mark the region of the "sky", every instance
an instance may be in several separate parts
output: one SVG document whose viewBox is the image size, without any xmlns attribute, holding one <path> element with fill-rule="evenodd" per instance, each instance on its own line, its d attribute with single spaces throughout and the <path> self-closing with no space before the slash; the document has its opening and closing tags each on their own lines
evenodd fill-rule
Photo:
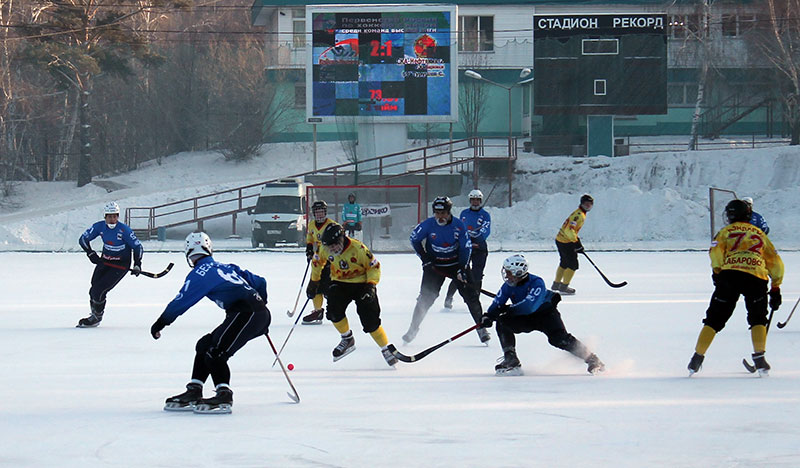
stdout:
<svg viewBox="0 0 800 468">
<path fill-rule="evenodd" d="M 517 348 L 525 376 L 495 377 L 494 364 L 502 354 L 495 335 L 486 347 L 471 332 L 417 362 L 389 368 L 352 309 L 347 313 L 356 338 L 356 352 L 333 364 L 330 353 L 340 339 L 332 325 L 297 326 L 282 356 L 302 401 L 296 405 L 287 397 L 288 385 L 265 339 L 251 342 L 231 359 L 234 414 L 206 416 L 163 412 L 164 398 L 181 392 L 188 380 L 196 341 L 223 320 L 222 311 L 205 299 L 152 340 L 148 329 L 181 286 L 189 270 L 181 251 L 181 239 L 145 242 L 144 269 L 158 272 L 171 262 L 176 266 L 164 278 L 127 277 L 109 295 L 106 317 L 97 329 L 75 329 L 77 321 L 88 314 L 88 287 L 93 266 L 78 249 L 77 237 L 101 216 L 102 206 L 112 197 L 123 206 L 145 206 L 299 171 L 282 157 L 290 151 L 310 151 L 310 145 L 272 146 L 251 163 L 230 164 L 214 153 L 177 154 L 130 173 L 102 178 L 123 187 L 110 193 L 94 184 L 78 189 L 71 183 L 20 183 L 0 211 L 0 311 L 5 319 L 0 324 L 0 402 L 0 466 L 30 467 L 187 466 L 407 467 L 411 466 L 524 467 L 537 466 L 792 467 L 800 465 L 800 405 L 799 322 L 771 328 L 766 350 L 772 373 L 765 379 L 746 373 L 740 361 L 752 351 L 742 303 L 709 349 L 702 371 L 690 379 L 686 370 L 712 290 L 708 254 L 708 186 L 724 187 L 751 198 L 773 228 L 770 236 L 785 261 L 784 303 L 772 321 L 784 321 L 800 294 L 792 274 L 800 263 L 797 235 L 798 149 L 788 148 L 642 154 L 619 158 L 571 158 L 526 156 L 518 162 L 512 208 L 500 207 L 500 183 L 488 205 L 494 223 L 483 289 L 498 290 L 502 259 L 523 251 L 532 272 L 550 283 L 559 260 L 551 239 L 584 191 L 597 200 L 580 235 L 590 257 L 613 282 L 628 281 L 624 288 L 610 289 L 584 258 L 572 284 L 578 292 L 558 305 L 567 329 L 606 362 L 605 374 L 590 376 L 581 360 L 550 346 L 542 333 L 519 335 Z M 441 296 L 430 310 L 415 341 L 405 347 L 399 339 L 408 327 L 421 276 L 419 260 L 409 253 L 378 253 L 383 275 L 378 290 L 386 335 L 404 354 L 414 354 L 471 326 L 466 307 L 458 298 L 452 311 L 443 309 Z M 222 230 L 212 233 L 219 261 L 236 263 L 268 279 L 272 339 L 279 348 L 295 322 L 287 316 L 301 287 L 305 262 L 299 249 L 250 251 L 248 239 L 228 239 Z M 326 164 L 343 160 L 334 145 L 324 150 Z M 481 182 L 485 194 L 493 182 Z"/>
</svg>

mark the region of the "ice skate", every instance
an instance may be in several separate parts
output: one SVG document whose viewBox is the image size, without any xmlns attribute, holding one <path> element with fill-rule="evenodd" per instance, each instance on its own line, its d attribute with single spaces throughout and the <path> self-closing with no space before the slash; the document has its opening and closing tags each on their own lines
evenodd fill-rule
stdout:
<svg viewBox="0 0 800 468">
<path fill-rule="evenodd" d="M 560 287 L 559 292 L 563 295 L 574 295 L 576 291 L 574 288 L 569 288 L 568 284 L 560 283 L 559 285 Z"/>
<path fill-rule="evenodd" d="M 333 349 L 332 353 L 334 362 L 338 361 L 355 350 L 355 341 L 353 336 L 352 331 L 348 331 L 344 336 L 343 334 L 339 344 Z"/>
<path fill-rule="evenodd" d="M 202 383 L 192 381 L 186 385 L 187 390 L 180 394 L 166 399 L 164 410 L 167 411 L 192 411 L 197 401 L 202 400 Z"/>
<path fill-rule="evenodd" d="M 405 344 L 408 344 L 414 340 L 419 330 L 418 328 L 412 327 L 402 336 L 402 339 Z"/>
<path fill-rule="evenodd" d="M 231 413 L 232 409 L 233 397 L 232 399 L 233 392 L 227 384 L 219 384 L 216 388 L 216 395 L 211 398 L 204 398 L 197 401 L 193 409 L 194 413 L 199 414 L 226 414 Z"/>
<path fill-rule="evenodd" d="M 484 328 L 477 328 L 477 333 L 479 336 L 481 343 L 487 344 L 491 340 L 491 336 L 488 330 Z"/>
<path fill-rule="evenodd" d="M 516 376 L 523 375 L 520 362 L 517 356 L 514 347 L 505 351 L 501 362 L 495 366 L 496 375 L 501 376 Z"/>
<path fill-rule="evenodd" d="M 601 372 L 605 372 L 605 366 L 603 362 L 595 355 L 597 354 L 591 353 L 585 360 L 585 362 L 588 366 L 587 371 L 592 374 L 595 375 Z"/>
<path fill-rule="evenodd" d="M 704 359 L 704 355 L 701 355 L 695 352 L 691 358 L 688 367 L 690 378 L 694 374 L 700 371 Z"/>
<path fill-rule="evenodd" d="M 92 312 L 88 317 L 80 319 L 76 327 L 79 328 L 90 328 L 97 327 L 102 320 L 102 313 L 98 315 Z"/>
<path fill-rule="evenodd" d="M 383 356 L 389 366 L 393 367 L 397 364 L 398 360 L 397 359 L 387 347 L 385 347 L 381 349 L 381 351 Z"/>
<path fill-rule="evenodd" d="M 444 308 L 448 309 L 452 309 L 453 307 L 453 297 L 446 297 L 444 301 Z"/>
<path fill-rule="evenodd" d="M 551 290 L 555 292 L 560 292 L 561 290 L 562 283 L 554 281 L 551 286 L 550 290 Z"/>
<path fill-rule="evenodd" d="M 316 309 L 311 312 L 302 319 L 302 325 L 314 325 L 321 324 L 324 317 L 324 311 L 321 307 L 320 309 Z"/>
<path fill-rule="evenodd" d="M 769 371 L 772 367 L 766 361 L 764 352 L 752 353 L 753 364 L 756 368 L 758 373 L 760 377 L 766 377 L 769 375 Z"/>
</svg>

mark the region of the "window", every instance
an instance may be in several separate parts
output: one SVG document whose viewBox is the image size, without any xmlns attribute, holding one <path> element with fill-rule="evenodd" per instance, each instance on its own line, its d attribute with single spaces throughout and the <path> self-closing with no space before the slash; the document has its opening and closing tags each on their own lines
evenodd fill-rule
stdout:
<svg viewBox="0 0 800 468">
<path fill-rule="evenodd" d="M 606 94 L 606 80 L 604 79 L 598 79 L 594 80 L 594 95 L 599 96 L 605 96 Z"/>
<path fill-rule="evenodd" d="M 739 36 L 754 28 L 758 22 L 754 14 L 723 14 L 721 18 L 722 20 L 722 35 L 730 37 Z"/>
<path fill-rule="evenodd" d="M 459 51 L 480 52 L 493 50 L 493 16 L 459 16 Z"/>
<path fill-rule="evenodd" d="M 698 87 L 697 84 L 683 84 L 679 83 L 677 84 L 670 84 L 667 88 L 667 101 L 669 106 L 676 107 L 691 107 L 695 106 L 697 97 L 697 91 Z"/>
<path fill-rule="evenodd" d="M 304 84 L 296 84 L 294 90 L 295 90 L 294 103 L 294 108 L 305 108 L 306 104 L 306 88 Z"/>
<path fill-rule="evenodd" d="M 306 44 L 305 17 L 305 11 L 302 9 L 293 9 L 292 14 L 293 40 L 292 44 L 294 48 L 305 48 Z"/>
<path fill-rule="evenodd" d="M 619 51 L 619 39 L 582 39 L 582 55 L 618 55 Z"/>
</svg>

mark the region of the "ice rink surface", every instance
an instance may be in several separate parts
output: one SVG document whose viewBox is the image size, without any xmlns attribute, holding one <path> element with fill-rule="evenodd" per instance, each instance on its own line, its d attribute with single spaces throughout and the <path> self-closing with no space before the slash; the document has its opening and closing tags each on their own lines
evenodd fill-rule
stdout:
<svg viewBox="0 0 800 468">
<path fill-rule="evenodd" d="M 155 272 L 174 261 L 174 271 L 160 279 L 126 277 L 109 295 L 105 318 L 97 329 L 75 329 L 78 319 L 88 314 L 88 287 L 93 266 L 79 253 L 0 253 L 4 268 L 0 271 L 0 376 L 0 466 L 19 467 L 550 467 L 621 467 L 800 466 L 800 318 L 779 331 L 774 324 L 785 319 L 800 294 L 795 280 L 783 286 L 784 305 L 775 314 L 766 349 L 773 371 L 767 379 L 748 374 L 740 362 L 752 352 L 742 300 L 728 325 L 710 347 L 701 373 L 687 379 L 687 367 L 712 289 L 708 255 L 702 252 L 589 252 L 595 262 L 613 282 L 628 281 L 626 288 L 610 289 L 584 258 L 572 285 L 579 292 L 558 305 L 568 330 L 598 354 L 608 367 L 605 375 L 589 376 L 583 362 L 549 345 L 540 332 L 516 337 L 525 376 L 495 377 L 493 367 L 501 352 L 495 335 L 486 348 L 472 332 L 415 363 L 388 368 L 372 338 L 362 332 L 353 305 L 347 314 L 356 339 L 356 352 L 333 364 L 330 353 L 340 339 L 332 325 L 297 326 L 281 358 L 297 367 L 289 373 L 300 395 L 301 404 L 293 404 L 286 395 L 289 388 L 265 339 L 251 342 L 230 360 L 235 403 L 231 416 L 163 412 L 163 399 L 182 391 L 189 378 L 196 340 L 222 322 L 223 312 L 206 299 L 177 320 L 154 342 L 148 329 L 181 286 L 188 269 L 181 253 L 145 253 L 144 268 Z M 402 353 L 414 354 L 471 326 L 465 304 L 457 298 L 451 312 L 441 308 L 443 293 L 429 312 L 414 343 L 404 347 L 400 339 L 409 323 L 421 276 L 419 260 L 411 254 L 378 254 L 384 272 L 378 289 L 384 329 Z M 267 278 L 273 322 L 269 333 L 279 347 L 295 321 L 285 313 L 294 303 L 306 262 L 300 253 L 255 252 L 241 253 L 219 252 L 216 260 L 235 263 Z M 550 284 L 558 261 L 556 252 L 528 252 L 531 270 Z M 483 288 L 495 292 L 500 285 L 500 263 L 510 252 L 490 254 Z M 782 252 L 788 277 L 800 267 L 800 252 Z"/>
</svg>

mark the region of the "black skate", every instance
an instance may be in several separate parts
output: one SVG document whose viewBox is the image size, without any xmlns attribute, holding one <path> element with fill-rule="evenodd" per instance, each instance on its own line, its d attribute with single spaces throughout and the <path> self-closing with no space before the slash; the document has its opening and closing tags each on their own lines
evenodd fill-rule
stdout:
<svg viewBox="0 0 800 468">
<path fill-rule="evenodd" d="M 203 388 L 202 383 L 192 381 L 186 385 L 187 390 L 183 393 L 166 399 L 164 410 L 167 411 L 192 411 L 197 402 L 202 399 L 202 390 Z"/>
<path fill-rule="evenodd" d="M 513 348 L 504 352 L 504 355 L 501 362 L 495 366 L 496 375 L 501 376 L 518 376 L 523 375 L 520 362 Z"/>
<path fill-rule="evenodd" d="M 230 414 L 232 410 L 233 397 L 232 399 L 233 392 L 227 384 L 219 384 L 216 388 L 216 395 L 211 398 L 204 398 L 197 401 L 193 409 L 194 413 L 199 414 Z"/>
<path fill-rule="evenodd" d="M 695 352 L 691 358 L 689 363 L 687 367 L 689 371 L 689 375 L 690 377 L 694 374 L 700 371 L 704 359 L 704 355 L 701 355 Z"/>
<path fill-rule="evenodd" d="M 88 316 L 88 317 L 80 319 L 76 327 L 79 328 L 90 328 L 97 327 L 102 320 L 102 314 L 97 315 L 93 313 Z"/>
<path fill-rule="evenodd" d="M 348 331 L 347 334 L 343 335 L 340 342 L 332 352 L 334 362 L 341 359 L 355 350 L 355 341 L 353 336 L 352 331 Z"/>
<path fill-rule="evenodd" d="M 393 367 L 397 364 L 398 360 L 397 359 L 391 351 L 386 347 L 385 347 L 381 349 L 381 351 L 383 356 L 389 366 Z"/>
<path fill-rule="evenodd" d="M 477 335 L 478 333 L 481 343 L 487 344 L 486 343 L 491 340 L 491 336 L 488 330 L 484 328 L 478 328 L 477 331 Z"/>
<path fill-rule="evenodd" d="M 559 292 L 563 295 L 573 295 L 577 292 L 574 288 L 570 288 L 567 284 L 561 283 L 559 283 Z"/>
<path fill-rule="evenodd" d="M 771 367 L 767 362 L 765 358 L 764 352 L 759 352 L 757 353 L 753 353 L 752 356 L 754 366 L 757 370 L 760 377 L 766 377 L 769 375 L 769 371 Z"/>
<path fill-rule="evenodd" d="M 313 311 L 304 317 L 303 317 L 302 321 L 303 325 L 314 325 L 321 324 L 324 317 L 324 312 L 322 308 L 314 310 Z"/>
<path fill-rule="evenodd" d="M 605 371 L 605 366 L 603 362 L 599 360 L 595 353 L 591 353 L 585 360 L 585 362 L 588 366 L 587 371 L 592 374 L 595 375 L 601 372 Z"/>
</svg>

